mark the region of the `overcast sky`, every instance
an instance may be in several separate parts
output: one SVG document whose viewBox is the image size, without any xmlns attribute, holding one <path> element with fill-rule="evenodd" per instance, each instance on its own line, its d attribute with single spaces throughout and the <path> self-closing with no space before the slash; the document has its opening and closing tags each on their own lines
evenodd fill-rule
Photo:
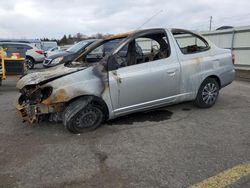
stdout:
<svg viewBox="0 0 250 188">
<path fill-rule="evenodd" d="M 46 37 L 59 39 L 65 34 L 75 34 L 79 32 L 84 34 L 91 35 L 97 33 L 118 33 L 136 29 L 152 16 L 161 11 L 158 15 L 153 18 L 150 22 L 143 26 L 143 28 L 160 27 L 176 27 L 197 30 L 207 30 L 209 27 L 209 17 L 213 15 L 213 29 L 223 25 L 231 25 L 235 26 L 250 25 L 250 13 L 249 9 L 250 5 L 250 0 L 185 0 L 127 0 L 125 1 L 117 0 L 38 0 L 0 0 L 0 38 L 39 38 Z"/>
</svg>

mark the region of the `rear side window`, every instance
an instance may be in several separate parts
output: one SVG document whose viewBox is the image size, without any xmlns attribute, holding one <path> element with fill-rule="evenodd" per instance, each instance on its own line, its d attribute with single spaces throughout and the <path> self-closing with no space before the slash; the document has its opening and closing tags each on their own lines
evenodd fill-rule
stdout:
<svg viewBox="0 0 250 188">
<path fill-rule="evenodd" d="M 209 49 L 210 48 L 207 41 L 199 36 L 192 33 L 187 32 L 180 30 L 182 31 L 177 31 L 173 30 L 172 33 L 180 49 L 183 54 L 191 54 L 205 51 Z"/>
</svg>

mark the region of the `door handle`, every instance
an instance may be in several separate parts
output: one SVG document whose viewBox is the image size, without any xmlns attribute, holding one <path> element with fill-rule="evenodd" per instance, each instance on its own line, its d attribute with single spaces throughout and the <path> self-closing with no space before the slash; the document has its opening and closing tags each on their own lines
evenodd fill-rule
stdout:
<svg viewBox="0 0 250 188">
<path fill-rule="evenodd" d="M 173 70 L 168 70 L 167 73 L 168 75 L 173 76 L 176 74 L 177 69 L 171 69 Z"/>
</svg>

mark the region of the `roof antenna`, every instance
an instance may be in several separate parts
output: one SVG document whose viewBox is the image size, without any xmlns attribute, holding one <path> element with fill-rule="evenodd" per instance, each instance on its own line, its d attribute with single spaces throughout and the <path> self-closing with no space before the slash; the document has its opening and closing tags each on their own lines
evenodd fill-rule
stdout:
<svg viewBox="0 0 250 188">
<path fill-rule="evenodd" d="M 149 18 L 141 25 L 136 29 L 136 31 L 140 29 L 146 24 L 151 21 L 151 20 L 162 12 L 164 11 L 162 10 L 159 11 L 155 14 L 153 15 Z"/>
</svg>

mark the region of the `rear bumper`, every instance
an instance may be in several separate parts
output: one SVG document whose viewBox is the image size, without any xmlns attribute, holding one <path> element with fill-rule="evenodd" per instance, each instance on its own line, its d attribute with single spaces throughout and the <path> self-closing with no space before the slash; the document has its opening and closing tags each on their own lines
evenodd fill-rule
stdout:
<svg viewBox="0 0 250 188">
<path fill-rule="evenodd" d="M 233 69 L 229 71 L 222 74 L 221 77 L 221 88 L 222 88 L 230 84 L 231 83 L 232 83 L 235 78 L 235 70 Z"/>
</svg>

